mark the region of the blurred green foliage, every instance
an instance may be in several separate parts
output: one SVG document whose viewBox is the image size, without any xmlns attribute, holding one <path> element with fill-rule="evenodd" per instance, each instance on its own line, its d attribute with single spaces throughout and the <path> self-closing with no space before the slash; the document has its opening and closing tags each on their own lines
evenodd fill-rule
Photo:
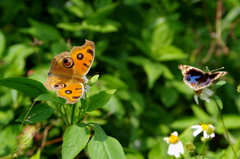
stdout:
<svg viewBox="0 0 240 159">
<path fill-rule="evenodd" d="M 182 76 L 177 64 L 187 64 L 203 69 L 207 66 L 212 70 L 224 66 L 229 75 L 220 78 L 228 83 L 219 89 L 216 94 L 221 98 L 223 105 L 223 115 L 232 140 L 239 152 L 240 122 L 240 99 L 236 89 L 240 79 L 239 73 L 240 67 L 240 47 L 239 43 L 240 33 L 240 0 L 218 0 L 214 1 L 204 0 L 106 0 L 68 0 L 30 1 L 0 0 L 0 79 L 24 76 L 43 82 L 45 81 L 52 57 L 64 51 L 68 51 L 74 46 L 79 46 L 83 44 L 85 39 L 94 41 L 96 46 L 96 55 L 94 63 L 88 75 L 100 74 L 100 80 L 90 89 L 90 95 L 103 90 L 117 89 L 114 95 L 104 108 L 90 113 L 87 120 L 98 122 L 109 136 L 116 138 L 124 146 L 127 159 L 140 158 L 170 158 L 166 153 L 168 145 L 161 139 L 176 130 L 181 134 L 183 142 L 192 141 L 190 126 L 203 122 L 212 123 L 216 128 L 217 136 L 209 144 L 207 155 L 217 158 L 231 158 L 232 154 L 224 137 L 224 131 L 221 124 L 214 101 L 207 103 L 200 101 L 200 105 L 196 106 L 193 97 L 193 91 L 182 82 Z M 20 124 L 15 121 L 31 104 L 34 99 L 15 90 L 0 86 L 0 141 L 1 145 L 0 156 L 6 156 L 12 153 L 13 147 L 17 142 L 15 138 Z M 31 147 L 27 145 L 23 151 L 29 156 L 36 153 L 45 131 L 49 132 L 46 138 L 49 143 L 42 147 L 41 158 L 59 157 L 61 141 L 56 143 L 53 141 L 63 136 L 62 122 L 58 122 L 57 117 L 53 115 L 46 121 L 36 124 L 38 129 Z M 77 158 L 86 158 L 86 153 L 82 152 Z M 197 148 L 202 143 L 198 142 Z"/>
</svg>

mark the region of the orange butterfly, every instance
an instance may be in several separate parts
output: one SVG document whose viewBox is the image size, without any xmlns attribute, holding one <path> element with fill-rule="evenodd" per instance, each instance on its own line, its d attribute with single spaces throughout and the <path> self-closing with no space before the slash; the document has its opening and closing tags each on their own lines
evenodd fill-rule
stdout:
<svg viewBox="0 0 240 159">
<path fill-rule="evenodd" d="M 44 84 L 46 88 L 52 91 L 57 91 L 57 96 L 61 97 L 66 99 L 66 103 L 74 104 L 75 103 L 83 96 L 84 92 L 84 86 L 86 85 L 87 81 L 85 76 L 88 72 L 93 62 L 95 53 L 95 47 L 94 42 L 87 40 L 85 40 L 85 44 L 82 46 L 73 47 L 70 52 L 65 52 L 61 53 L 53 58 L 51 63 L 51 67 L 46 80 L 45 84 Z"/>
</svg>

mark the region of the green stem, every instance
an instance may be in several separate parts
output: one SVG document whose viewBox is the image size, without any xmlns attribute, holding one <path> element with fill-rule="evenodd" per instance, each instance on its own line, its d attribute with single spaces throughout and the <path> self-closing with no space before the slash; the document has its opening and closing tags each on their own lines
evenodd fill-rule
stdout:
<svg viewBox="0 0 240 159">
<path fill-rule="evenodd" d="M 231 143 L 230 138 L 228 133 L 228 129 L 227 131 L 223 118 L 220 107 L 217 102 L 215 96 L 213 96 L 215 102 L 219 111 L 220 118 L 226 134 L 226 137 L 233 152 L 236 159 L 238 159 L 237 155 L 234 149 L 232 144 Z"/>
<path fill-rule="evenodd" d="M 204 141 L 201 151 L 202 152 L 199 154 L 198 157 L 199 158 L 201 157 L 199 155 L 201 154 L 202 154 L 203 157 L 201 158 L 204 159 L 204 151 L 207 141 Z"/>
<path fill-rule="evenodd" d="M 66 116 L 65 117 L 66 111 L 65 114 L 63 113 L 61 107 L 64 107 L 64 105 L 57 105 L 57 109 L 65 123 L 68 128 L 69 122 Z"/>
<path fill-rule="evenodd" d="M 25 122 L 27 118 L 29 113 L 30 113 L 30 111 L 36 102 L 37 101 L 34 101 L 28 110 L 24 118 L 18 131 L 18 137 L 20 138 L 21 131 L 23 127 L 24 123 Z M 18 151 L 20 150 L 23 144 L 26 144 L 24 143 L 26 142 L 22 143 L 22 145 L 18 146 L 17 149 L 14 150 L 14 148 L 12 153 L 11 156 L 12 159 L 17 152 Z"/>
<path fill-rule="evenodd" d="M 71 121 L 71 125 L 73 125 L 75 118 L 75 112 L 76 104 L 73 104 L 72 108 Z"/>
</svg>

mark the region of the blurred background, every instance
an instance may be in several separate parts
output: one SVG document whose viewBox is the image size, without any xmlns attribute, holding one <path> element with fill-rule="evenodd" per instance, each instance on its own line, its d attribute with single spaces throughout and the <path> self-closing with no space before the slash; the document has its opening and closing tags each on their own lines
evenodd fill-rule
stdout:
<svg viewBox="0 0 240 159">
<path fill-rule="evenodd" d="M 43 83 L 46 79 L 52 58 L 61 52 L 70 51 L 73 46 L 82 46 L 87 39 L 95 42 L 96 48 L 95 60 L 87 77 L 91 77 L 96 74 L 100 75 L 99 81 L 91 88 L 90 95 L 102 90 L 118 89 L 107 105 L 96 111 L 89 113 L 86 120 L 99 123 L 108 135 L 117 139 L 124 148 L 127 158 L 148 158 L 152 159 L 166 157 L 167 145 L 163 139 L 175 130 L 182 135 L 183 142 L 195 140 L 191 136 L 192 131 L 188 127 L 204 122 L 213 124 L 216 128 L 216 137 L 212 140 L 207 148 L 208 155 L 220 158 L 226 153 L 229 145 L 224 136 L 224 132 L 216 105 L 213 100 L 208 103 L 201 101 L 197 106 L 193 98 L 194 92 L 182 82 L 183 77 L 181 72 L 178 68 L 178 64 L 187 64 L 201 69 L 206 72 L 206 65 L 211 70 L 224 66 L 229 75 L 220 78 L 228 83 L 218 89 L 216 93 L 223 101 L 223 115 L 233 143 L 237 142 L 240 135 L 240 100 L 237 88 L 240 82 L 240 47 L 239 43 L 240 33 L 240 0 L 234 0 L 117 0 L 54 0 L 42 1 L 20 0 L 0 0 L 0 78 L 17 77 L 22 76 L 37 80 Z M 0 156 L 5 156 L 12 153 L 13 145 L 17 142 L 16 138 L 20 123 L 14 121 L 32 104 L 33 99 L 15 90 L 0 86 L 0 151 Z M 31 126 L 38 127 L 33 140 L 22 151 L 23 156 L 32 156 L 41 145 L 42 138 L 46 137 L 47 143 L 42 149 L 41 158 L 56 157 L 60 159 L 63 130 L 57 116 L 52 115 L 49 120 Z M 87 158 L 87 150 L 79 154 L 76 158 Z M 198 137 L 195 141 L 197 148 L 202 144 Z M 48 136 L 43 133 L 47 128 Z"/>
</svg>

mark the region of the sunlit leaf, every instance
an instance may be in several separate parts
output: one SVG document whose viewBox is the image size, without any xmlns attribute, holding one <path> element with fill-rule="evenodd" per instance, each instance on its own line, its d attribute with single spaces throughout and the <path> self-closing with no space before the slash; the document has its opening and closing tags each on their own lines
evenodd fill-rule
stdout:
<svg viewBox="0 0 240 159">
<path fill-rule="evenodd" d="M 91 134 L 89 129 L 87 128 L 85 124 L 81 124 L 77 125 L 73 125 L 67 128 L 67 129 L 63 137 L 62 154 L 62 158 L 67 159 L 72 159 L 77 156 L 78 152 L 79 154 L 87 144 L 89 140 Z"/>
</svg>

